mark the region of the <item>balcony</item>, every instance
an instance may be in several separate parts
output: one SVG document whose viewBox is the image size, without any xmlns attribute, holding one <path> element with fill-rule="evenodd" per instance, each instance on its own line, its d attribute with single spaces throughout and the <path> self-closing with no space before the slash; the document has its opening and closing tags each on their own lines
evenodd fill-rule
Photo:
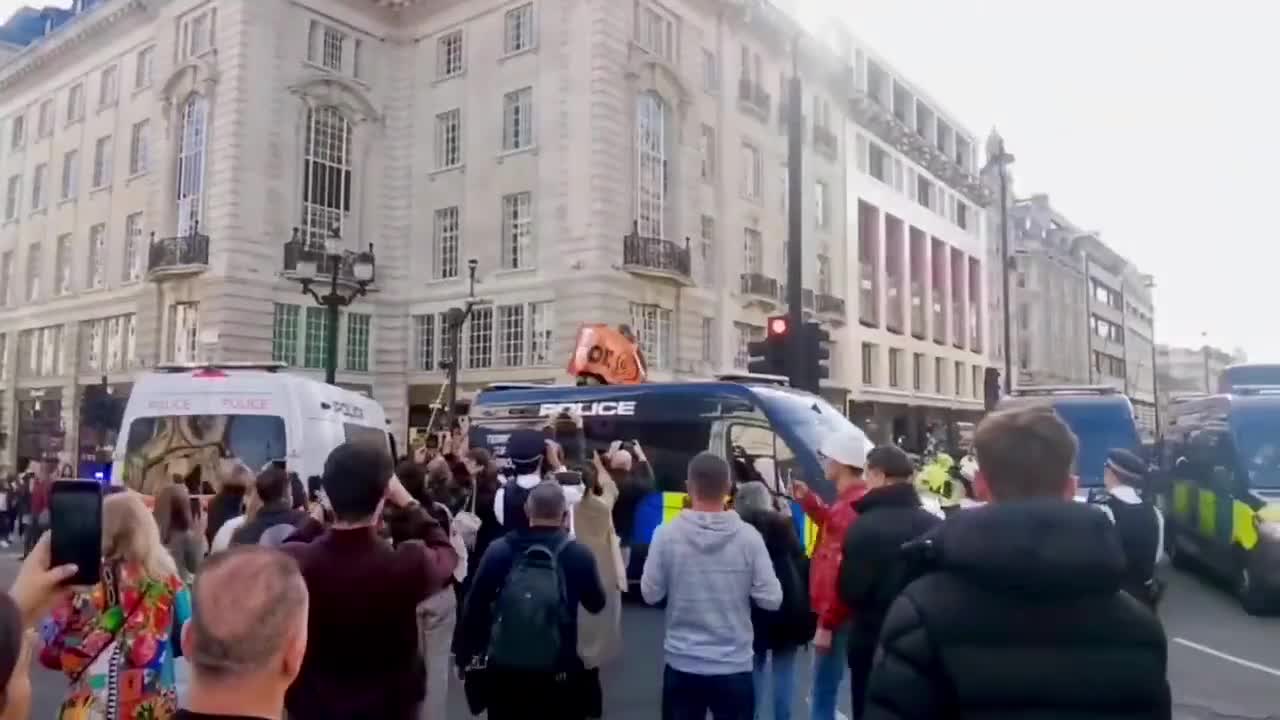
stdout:
<svg viewBox="0 0 1280 720">
<path fill-rule="evenodd" d="M 838 141 L 835 133 L 828 128 L 815 124 L 813 130 L 814 146 L 817 151 L 830 158 L 835 158 L 838 153 Z"/>
<path fill-rule="evenodd" d="M 682 244 L 656 237 L 647 237 L 639 234 L 637 222 L 633 222 L 632 232 L 623 236 L 623 270 L 638 275 L 670 280 L 682 285 L 693 285 L 690 245 L 687 237 Z"/>
<path fill-rule="evenodd" d="M 863 259 L 861 263 L 859 292 L 860 308 L 859 321 L 864 325 L 870 327 L 878 327 L 879 323 L 878 308 L 876 293 L 877 289 L 874 277 L 874 268 L 869 260 Z"/>
<path fill-rule="evenodd" d="M 761 122 L 767 122 L 770 114 L 771 106 L 771 96 L 762 87 L 747 77 L 742 77 L 739 82 L 738 97 L 740 107 L 745 111 L 756 116 Z"/>
<path fill-rule="evenodd" d="M 827 293 L 818 293 L 816 297 L 816 310 L 817 314 L 833 322 L 841 324 L 845 323 L 846 313 L 846 304 L 844 299 Z"/>
<path fill-rule="evenodd" d="M 943 345 L 946 343 L 947 333 L 943 296 L 940 290 L 933 290 L 931 300 L 932 300 L 933 324 L 933 339 L 936 344 Z"/>
<path fill-rule="evenodd" d="M 352 287 L 360 287 L 362 283 L 357 277 L 354 266 L 355 253 L 336 255 L 328 253 L 322 244 L 311 243 L 298 239 L 284 243 L 284 251 L 282 275 L 287 279 L 298 280 L 303 276 L 298 274 L 298 262 L 310 262 L 315 264 L 314 277 L 328 279 L 333 275 L 336 266 L 338 284 Z M 370 285 L 370 281 L 363 281 L 364 286 Z M 295 231 L 295 238 L 299 237 Z"/>
<path fill-rule="evenodd" d="M 911 328 L 911 335 L 917 339 L 926 339 L 926 318 L 927 318 L 922 285 L 918 283 L 911 283 L 910 288 L 911 296 L 910 300 L 911 306 L 910 316 Z"/>
<path fill-rule="evenodd" d="M 198 232 L 198 226 L 193 226 L 192 231 L 186 235 L 176 237 L 156 238 L 153 232 L 148 252 L 147 273 L 149 279 L 155 280 L 199 274 L 208 269 L 209 249 L 210 238 L 206 235 Z"/>
<path fill-rule="evenodd" d="M 782 306 L 780 286 L 777 280 L 757 272 L 741 274 L 741 280 L 740 293 L 747 304 L 759 304 L 774 308 Z"/>
</svg>

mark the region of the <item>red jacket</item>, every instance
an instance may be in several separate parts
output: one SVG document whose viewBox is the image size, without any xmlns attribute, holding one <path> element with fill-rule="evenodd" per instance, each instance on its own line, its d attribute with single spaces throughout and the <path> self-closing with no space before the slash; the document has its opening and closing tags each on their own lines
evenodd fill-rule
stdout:
<svg viewBox="0 0 1280 720">
<path fill-rule="evenodd" d="M 802 508 L 819 529 L 819 533 L 810 566 L 810 581 L 811 607 L 818 616 L 819 627 L 831 630 L 839 629 L 850 617 L 850 610 L 840 599 L 837 587 L 842 557 L 844 537 L 857 516 L 854 505 L 867 491 L 866 485 L 854 485 L 845 488 L 837 497 L 833 504 L 828 505 L 815 493 L 808 494 L 801 502 Z"/>
</svg>

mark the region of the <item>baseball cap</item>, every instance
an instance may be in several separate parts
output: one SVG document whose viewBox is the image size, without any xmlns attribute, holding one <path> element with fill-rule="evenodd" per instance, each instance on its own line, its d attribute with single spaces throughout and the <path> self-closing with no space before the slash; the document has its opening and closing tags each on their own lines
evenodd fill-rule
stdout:
<svg viewBox="0 0 1280 720">
<path fill-rule="evenodd" d="M 864 433 L 855 429 L 855 431 L 843 431 L 830 434 L 823 440 L 819 448 L 819 455 L 831 459 L 841 464 L 859 469 L 865 469 L 867 461 L 867 455 L 872 445 Z"/>
</svg>

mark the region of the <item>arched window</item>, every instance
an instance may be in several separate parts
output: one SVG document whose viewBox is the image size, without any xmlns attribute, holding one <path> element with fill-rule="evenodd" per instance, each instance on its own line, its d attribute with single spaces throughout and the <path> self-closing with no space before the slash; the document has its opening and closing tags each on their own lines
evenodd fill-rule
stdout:
<svg viewBox="0 0 1280 720">
<path fill-rule="evenodd" d="M 344 115 L 334 107 L 321 107 L 308 110 L 306 123 L 304 153 L 302 226 L 304 239 L 311 244 L 323 243 L 334 231 L 341 235 L 343 223 L 351 210 L 352 184 L 352 149 L 353 127 Z"/>
<path fill-rule="evenodd" d="M 197 231 L 201 216 L 204 176 L 207 129 L 207 99 L 201 95 L 192 93 L 182 107 L 177 166 L 177 195 L 178 211 L 177 236 L 184 237 Z"/>
<path fill-rule="evenodd" d="M 637 171 L 637 218 L 639 235 L 643 237 L 662 238 L 664 230 L 667 158 L 666 131 L 666 106 L 660 97 L 653 93 L 645 92 L 637 97 L 636 125 Z"/>
</svg>

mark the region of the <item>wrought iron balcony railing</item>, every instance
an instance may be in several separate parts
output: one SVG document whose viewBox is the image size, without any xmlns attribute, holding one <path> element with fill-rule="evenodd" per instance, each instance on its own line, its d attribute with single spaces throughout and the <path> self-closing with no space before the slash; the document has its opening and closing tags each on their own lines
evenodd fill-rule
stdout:
<svg viewBox="0 0 1280 720">
<path fill-rule="evenodd" d="M 147 271 L 149 276 L 177 275 L 203 272 L 208 267 L 210 239 L 208 235 L 200 233 L 194 224 L 190 233 L 182 236 L 159 238 L 152 234 L 147 260 Z"/>
<path fill-rule="evenodd" d="M 687 281 L 692 278 L 692 264 L 689 238 L 681 244 L 658 237 L 650 237 L 639 234 L 638 222 L 633 222 L 632 232 L 623 236 L 623 267 L 629 271 L 664 275 Z"/>
</svg>

